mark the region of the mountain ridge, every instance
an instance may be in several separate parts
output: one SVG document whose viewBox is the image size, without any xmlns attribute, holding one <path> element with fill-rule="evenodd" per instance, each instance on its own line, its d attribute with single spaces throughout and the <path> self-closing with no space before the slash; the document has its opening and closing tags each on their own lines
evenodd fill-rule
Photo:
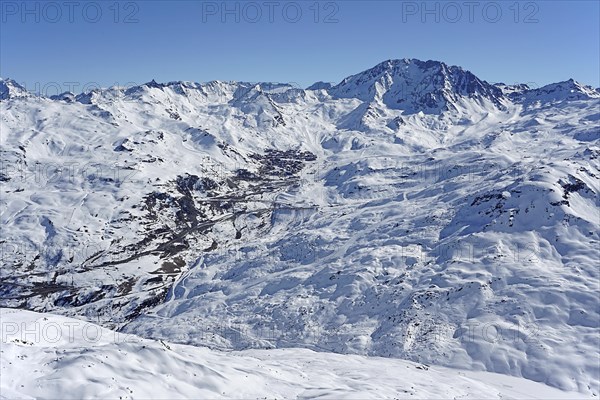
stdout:
<svg viewBox="0 0 600 400">
<path fill-rule="evenodd" d="M 318 351 L 407 359 L 418 362 L 522 377 L 590 397 L 599 395 L 597 334 L 600 324 L 598 281 L 600 141 L 598 98 L 573 82 L 530 93 L 527 101 L 511 100 L 507 92 L 497 97 L 502 107 L 492 102 L 498 91 L 464 73 L 436 63 L 413 63 L 409 60 L 383 65 L 365 75 L 359 88 L 356 75 L 337 88 L 350 89 L 340 98 L 326 89 L 303 90 L 289 84 L 183 83 L 141 85 L 124 96 L 125 89 L 95 90 L 75 101 L 28 97 L 0 101 L 2 268 L 0 272 L 0 306 L 61 314 L 153 339 L 231 350 L 302 347 Z M 432 109 L 397 108 L 404 68 L 414 72 L 420 93 L 436 95 Z"/>
<path fill-rule="evenodd" d="M 305 89 L 295 88 L 289 84 L 268 82 L 221 81 L 217 80 L 201 83 L 186 81 L 171 81 L 164 83 L 159 83 L 154 80 L 125 89 L 118 87 L 96 89 L 76 94 L 66 92 L 48 97 L 55 100 L 71 101 L 74 97 L 76 101 L 87 103 L 96 95 L 107 92 L 120 93 L 126 97 L 152 88 L 159 89 L 169 88 L 180 94 L 185 94 L 189 90 L 197 90 L 208 96 L 207 92 L 220 92 L 221 100 L 226 102 L 235 99 L 236 93 L 250 90 L 254 87 L 260 91 L 271 92 L 275 89 L 287 88 L 302 91 L 324 90 L 334 97 L 347 98 L 355 98 L 368 103 L 381 103 L 392 109 L 400 109 L 409 115 L 421 111 L 427 114 L 439 114 L 444 111 L 458 111 L 458 97 L 476 98 L 478 100 L 487 100 L 501 109 L 503 101 L 509 98 L 514 102 L 533 101 L 539 97 L 546 97 L 557 89 L 570 91 L 571 95 L 564 94 L 555 100 L 576 100 L 584 97 L 591 98 L 600 95 L 599 91 L 571 79 L 546 85 L 541 88 L 531 88 L 524 84 L 514 85 L 490 84 L 460 66 L 449 66 L 443 62 L 431 60 L 405 59 L 388 59 L 366 70 L 345 78 L 335 85 L 319 81 Z M 11 79 L 0 79 L 1 89 L 0 101 L 12 97 L 22 97 L 26 89 Z M 9 85 L 15 94 L 10 96 Z M 503 88 L 509 91 L 506 98 Z M 518 87 L 518 94 L 512 88 Z M 424 75 L 416 78 L 417 73 Z M 233 93 L 226 93 L 233 89 Z"/>
</svg>

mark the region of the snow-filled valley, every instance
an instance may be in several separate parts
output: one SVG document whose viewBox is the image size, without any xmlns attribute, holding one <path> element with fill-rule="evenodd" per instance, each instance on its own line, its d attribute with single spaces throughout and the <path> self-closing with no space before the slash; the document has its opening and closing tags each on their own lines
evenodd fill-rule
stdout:
<svg viewBox="0 0 600 400">
<path fill-rule="evenodd" d="M 437 61 L 389 60 L 332 86 L 318 85 L 305 90 L 278 83 L 210 82 L 169 82 L 46 97 L 32 95 L 10 79 L 0 81 L 1 240 L 0 303 L 2 310 L 1 396 L 8 397 L 177 397 L 419 397 L 597 397 L 600 390 L 600 211 L 600 92 L 571 80 L 534 89 L 523 85 L 488 84 L 469 72 Z M 54 343 L 22 337 L 22 322 L 47 321 L 88 323 L 108 335 L 120 335 L 132 341 Z"/>
</svg>

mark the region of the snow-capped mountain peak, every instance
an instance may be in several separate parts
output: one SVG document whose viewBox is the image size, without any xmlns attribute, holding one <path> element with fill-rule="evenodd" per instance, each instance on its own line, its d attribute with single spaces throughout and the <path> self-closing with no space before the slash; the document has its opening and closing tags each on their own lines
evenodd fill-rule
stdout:
<svg viewBox="0 0 600 400">
<path fill-rule="evenodd" d="M 26 89 L 15 81 L 11 79 L 7 78 L 7 79 L 0 78 L 0 100 L 5 100 L 11 98 L 27 97 L 31 95 Z"/>
<path fill-rule="evenodd" d="M 572 79 L 546 85 L 540 88 L 527 90 L 520 93 L 516 93 L 511 96 L 514 101 L 527 103 L 534 102 L 548 103 L 564 101 L 586 100 L 595 99 L 600 99 L 600 92 L 589 86 L 584 85 Z"/>
<path fill-rule="evenodd" d="M 331 83 L 322 81 L 318 81 L 307 87 L 307 90 L 328 90 L 332 88 L 333 86 Z"/>
<path fill-rule="evenodd" d="M 500 89 L 478 78 L 473 73 L 456 66 L 449 66 L 442 62 L 429 60 L 425 61 L 414 59 L 404 59 L 400 60 L 387 60 L 370 69 L 347 78 L 329 90 L 334 97 L 343 98 L 357 98 L 363 101 L 381 103 L 391 109 L 400 109 L 409 114 L 421 111 L 427 114 L 438 114 L 444 111 L 461 109 L 461 102 L 466 100 L 481 103 L 485 101 L 494 106 L 501 108 L 504 95 Z"/>
</svg>

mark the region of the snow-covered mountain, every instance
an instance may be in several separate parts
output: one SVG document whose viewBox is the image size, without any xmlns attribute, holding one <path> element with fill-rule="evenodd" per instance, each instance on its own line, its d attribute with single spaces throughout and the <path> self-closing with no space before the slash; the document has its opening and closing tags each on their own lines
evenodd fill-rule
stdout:
<svg viewBox="0 0 600 400">
<path fill-rule="evenodd" d="M 6 100 L 10 98 L 29 97 L 30 95 L 24 87 L 20 85 L 12 79 L 4 79 L 0 78 L 0 100 Z"/>
<path fill-rule="evenodd" d="M 196 399 L 235 398 L 394 398 L 398 399 L 425 398 L 503 399 L 508 398 L 531 399 L 571 399 L 580 396 L 575 392 L 566 392 L 520 378 L 482 372 L 463 371 L 391 359 L 371 358 L 359 356 L 326 354 L 303 349 L 255 350 L 227 353 L 201 348 L 145 339 L 108 330 L 94 324 L 74 319 L 19 310 L 0 309 L 2 320 L 0 364 L 2 375 L 0 399 L 23 398 L 25 393 L 33 398 L 58 398 L 62 399 L 109 398 L 131 399 L 138 398 Z"/>
<path fill-rule="evenodd" d="M 104 327 L 157 340 L 229 350 L 299 347 L 324 352 L 400 358 L 427 364 L 522 377 L 586 396 L 599 395 L 600 298 L 599 293 L 600 92 L 571 80 L 534 90 L 524 85 L 491 85 L 465 70 L 437 61 L 389 60 L 332 86 L 320 82 L 305 90 L 287 84 L 230 82 L 152 82 L 131 88 L 111 88 L 49 98 L 28 95 L 13 81 L 0 81 L 0 104 L 2 263 L 0 274 L 0 305 L 87 319 Z"/>
<path fill-rule="evenodd" d="M 571 101 L 576 100 L 587 100 L 600 99 L 600 92 L 592 87 L 580 84 L 572 79 L 567 81 L 550 84 L 537 89 L 523 91 L 516 96 L 515 100 L 522 102 L 558 103 L 567 100 Z"/>
<path fill-rule="evenodd" d="M 337 97 L 356 98 L 366 102 L 371 102 L 384 105 L 391 109 L 400 109 L 408 113 L 422 113 L 438 114 L 442 111 L 458 111 L 465 103 L 472 102 L 484 107 L 492 105 L 500 107 L 505 99 L 502 92 L 499 88 L 479 79 L 470 72 L 456 66 L 449 66 L 442 62 L 432 61 L 425 62 L 414 59 L 405 59 L 401 60 L 389 60 L 379 64 L 373 68 L 345 79 L 339 84 L 330 89 L 330 93 Z"/>
</svg>

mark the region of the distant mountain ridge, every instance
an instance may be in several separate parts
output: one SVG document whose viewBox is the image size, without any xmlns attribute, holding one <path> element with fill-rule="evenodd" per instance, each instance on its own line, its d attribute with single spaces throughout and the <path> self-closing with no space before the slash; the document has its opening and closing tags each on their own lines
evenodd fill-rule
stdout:
<svg viewBox="0 0 600 400">
<path fill-rule="evenodd" d="M 457 66 L 449 66 L 443 62 L 430 60 L 404 59 L 386 60 L 369 69 L 346 78 L 336 85 L 324 82 L 317 82 L 303 90 L 288 84 L 261 82 L 257 83 L 213 81 L 205 83 L 198 83 L 186 81 L 174 81 L 166 83 L 159 83 L 154 80 L 143 84 L 127 88 L 119 88 L 95 89 L 77 94 L 67 92 L 50 97 L 54 100 L 75 101 L 90 105 L 95 97 L 104 95 L 111 97 L 134 97 L 138 94 L 152 89 L 169 90 L 178 95 L 189 96 L 202 96 L 205 100 L 225 102 L 233 101 L 252 90 L 267 94 L 280 94 L 290 90 L 297 92 L 310 91 L 324 91 L 335 98 L 354 98 L 370 104 L 374 107 L 384 106 L 390 109 L 401 110 L 407 115 L 422 112 L 426 114 L 440 114 L 447 111 L 457 111 L 467 102 L 474 102 L 485 107 L 495 107 L 502 109 L 507 102 L 522 103 L 557 101 L 570 101 L 595 98 L 600 98 L 600 90 L 579 83 L 571 79 L 537 88 L 531 88 L 525 84 L 506 85 L 502 83 L 492 84 L 480 79 L 469 71 Z M 0 79 L 0 100 L 28 96 L 26 89 L 11 79 Z"/>
</svg>

